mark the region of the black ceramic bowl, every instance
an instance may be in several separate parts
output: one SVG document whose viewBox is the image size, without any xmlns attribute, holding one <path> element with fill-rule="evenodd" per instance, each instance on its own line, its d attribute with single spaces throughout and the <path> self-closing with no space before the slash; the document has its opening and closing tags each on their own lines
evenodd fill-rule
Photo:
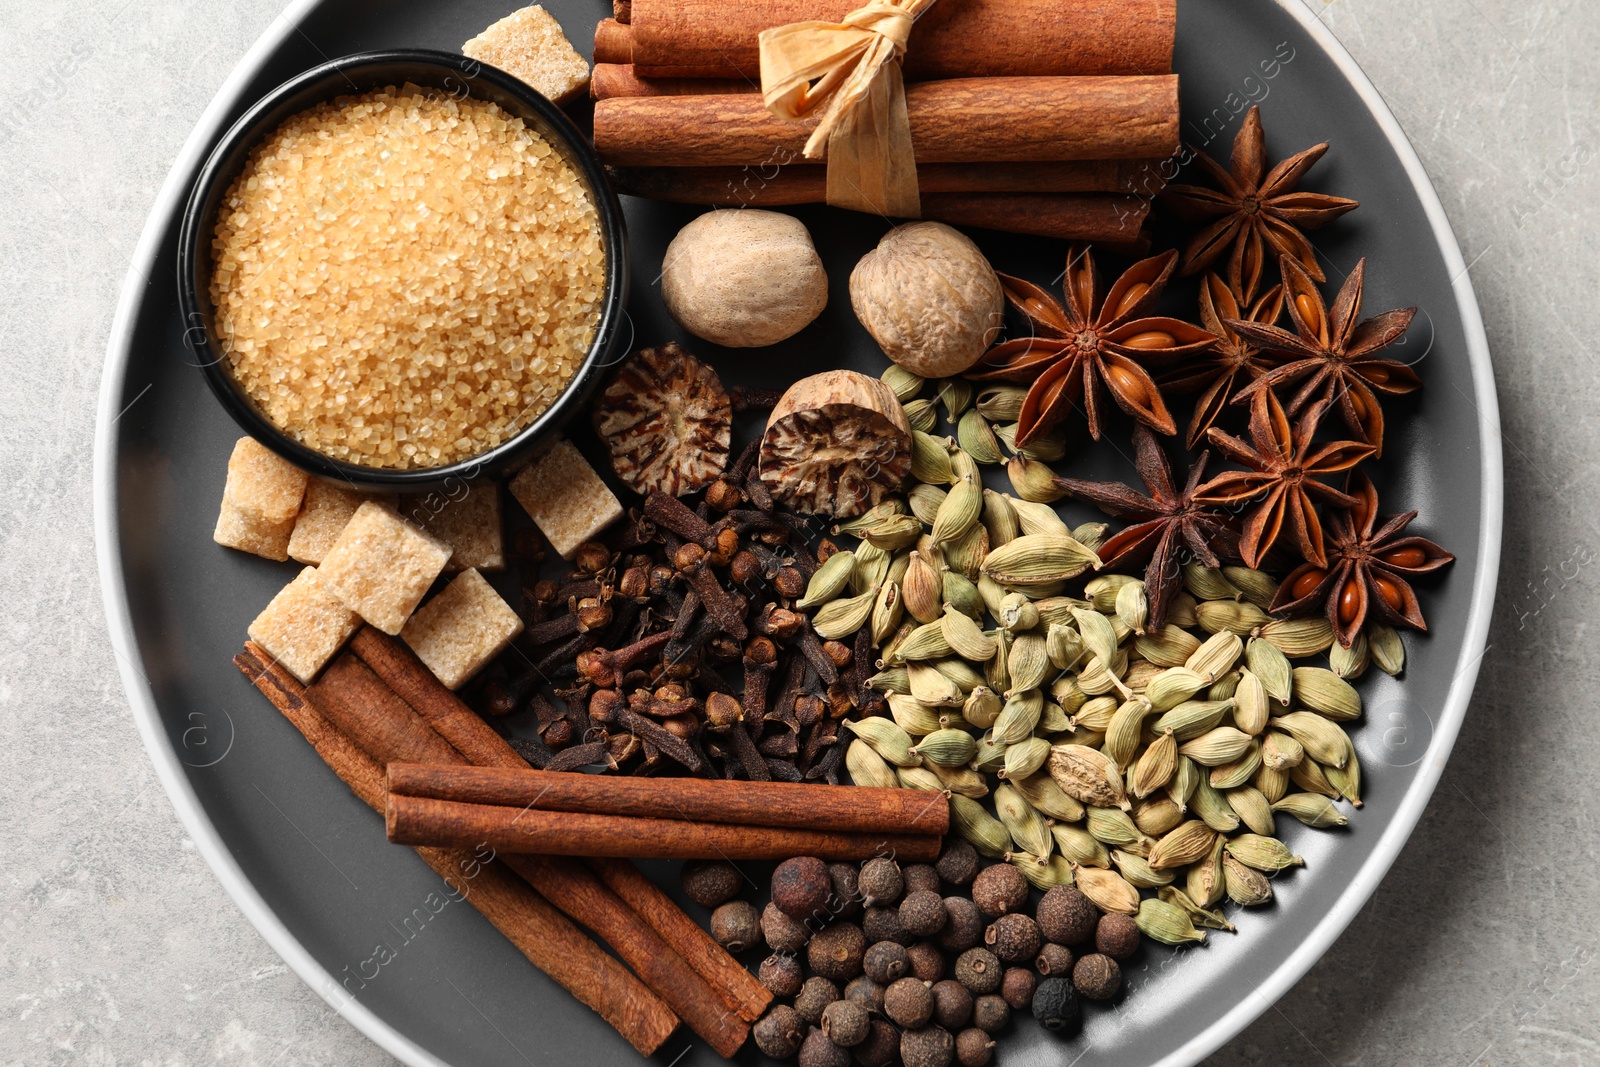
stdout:
<svg viewBox="0 0 1600 1067">
<path fill-rule="evenodd" d="M 179 245 L 178 288 L 186 329 L 185 337 L 217 398 L 247 433 L 302 469 L 371 490 L 423 490 L 497 473 L 551 439 L 588 402 L 602 377 L 624 313 L 627 285 L 626 233 L 622 211 L 590 143 L 557 106 L 520 80 L 470 58 L 439 51 L 412 49 L 368 52 L 330 61 L 289 80 L 262 98 L 224 134 L 199 173 L 183 214 Z M 337 461 L 294 440 L 268 420 L 238 386 L 223 359 L 209 294 L 212 269 L 211 244 L 219 204 L 245 164 L 252 149 L 291 116 L 317 104 L 408 82 L 455 96 L 493 102 L 545 137 L 576 169 L 598 212 L 607 265 L 605 289 L 596 335 L 575 376 L 555 402 L 513 438 L 466 461 L 438 467 L 398 469 L 368 467 Z"/>
</svg>

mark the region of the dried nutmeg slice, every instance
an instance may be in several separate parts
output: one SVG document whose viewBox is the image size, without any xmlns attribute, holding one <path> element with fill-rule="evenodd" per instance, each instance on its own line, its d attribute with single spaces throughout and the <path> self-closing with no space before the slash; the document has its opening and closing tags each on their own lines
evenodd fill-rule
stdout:
<svg viewBox="0 0 1600 1067">
<path fill-rule="evenodd" d="M 803 514 L 822 514 L 844 519 L 860 515 L 902 486 L 911 468 L 912 448 L 910 425 L 893 390 L 882 381 L 853 371 L 834 370 L 806 378 L 792 385 L 773 410 L 759 450 L 759 478 L 775 499 Z"/>
<path fill-rule="evenodd" d="M 714 481 L 726 465 L 730 449 L 732 413 L 729 397 L 715 371 L 672 342 L 658 348 L 642 349 L 626 364 L 600 398 L 593 415 L 594 427 L 609 451 L 614 472 L 629 487 L 642 494 L 657 492 L 677 496 L 693 493 Z"/>
</svg>

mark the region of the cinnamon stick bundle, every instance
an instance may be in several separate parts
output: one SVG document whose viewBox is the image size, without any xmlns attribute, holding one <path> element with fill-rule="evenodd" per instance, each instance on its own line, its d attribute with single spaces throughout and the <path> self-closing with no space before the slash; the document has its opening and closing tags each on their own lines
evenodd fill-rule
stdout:
<svg viewBox="0 0 1600 1067">
<path fill-rule="evenodd" d="M 466 843 L 488 845 L 500 853 L 535 853 L 549 855 L 683 859 L 779 860 L 798 855 L 812 855 L 829 861 L 858 861 L 889 854 L 912 862 L 930 862 L 939 856 L 941 840 L 938 836 L 820 831 L 649 818 L 595 815 L 411 797 L 390 793 L 385 811 L 388 836 L 394 843 L 443 847 Z"/>
<path fill-rule="evenodd" d="M 679 778 L 671 779 L 602 778 L 598 776 L 535 770 L 401 763 L 391 763 L 387 769 L 390 795 L 553 812 L 839 832 L 943 835 L 948 829 L 949 811 L 941 796 L 911 790 Z"/>
<path fill-rule="evenodd" d="M 796 162 L 781 166 L 610 167 L 612 182 L 620 193 L 670 202 L 751 206 L 786 206 L 826 202 L 826 169 L 824 165 Z M 916 168 L 922 194 L 1019 193 L 1111 193 L 1150 195 L 1160 191 L 1160 162 L 1141 160 L 1084 160 L 1072 161 L 995 164 L 963 163 L 926 163 Z"/>
<path fill-rule="evenodd" d="M 1175 0 L 947 0 L 928 9 L 918 20 L 907 45 L 904 73 L 907 80 L 1025 75 L 1117 75 L 1164 74 L 1171 70 L 1176 21 Z M 596 63 L 635 63 L 641 76 L 760 80 L 758 41 L 761 30 L 808 20 L 837 21 L 861 5 L 860 0 L 632 0 L 625 25 L 608 19 L 596 36 Z"/>
<path fill-rule="evenodd" d="M 1177 79 L 1174 75 L 1142 77 L 992 77 L 936 81 L 907 86 L 906 98 L 914 152 L 918 163 L 988 163 L 1165 158 L 1179 146 Z M 595 103 L 593 140 L 605 163 L 622 166 L 777 166 L 800 160 L 814 122 L 788 122 L 769 113 L 758 95 L 615 97 Z"/>
<path fill-rule="evenodd" d="M 460 884 L 466 871 L 476 871 L 467 884 L 466 899 L 538 968 L 607 1021 L 642 1055 L 652 1055 L 675 1030 L 678 1020 L 666 1003 L 534 890 L 495 861 L 481 863 L 470 851 L 417 848 L 422 859 L 453 886 Z M 330 767 L 358 797 L 379 813 L 383 810 L 385 791 L 383 771 L 376 761 L 323 716 L 297 680 L 275 665 L 270 655 L 249 642 L 233 662 L 307 740 Z"/>
</svg>

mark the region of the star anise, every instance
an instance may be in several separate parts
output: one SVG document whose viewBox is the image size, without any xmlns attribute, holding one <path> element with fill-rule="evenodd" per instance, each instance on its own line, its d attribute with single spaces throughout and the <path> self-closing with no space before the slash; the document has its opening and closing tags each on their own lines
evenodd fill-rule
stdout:
<svg viewBox="0 0 1600 1067">
<path fill-rule="evenodd" d="M 1329 549 L 1326 566 L 1306 562 L 1284 580 L 1271 606 L 1271 611 L 1297 614 L 1323 607 L 1341 644 L 1349 648 L 1373 612 L 1384 623 L 1427 631 L 1427 626 L 1409 579 L 1431 573 L 1452 563 L 1455 556 L 1428 539 L 1400 534 L 1418 516 L 1416 510 L 1386 518 L 1378 527 L 1376 488 L 1363 472 L 1352 472 L 1345 489 L 1355 503 L 1329 518 Z"/>
<path fill-rule="evenodd" d="M 1281 256 L 1294 257 L 1315 279 L 1324 280 L 1313 249 L 1303 231 L 1320 228 L 1359 206 L 1357 201 L 1316 193 L 1294 191 L 1299 182 L 1330 148 L 1325 142 L 1284 160 L 1267 173 L 1265 143 L 1259 109 L 1253 106 L 1234 142 L 1230 172 L 1202 152 L 1195 152 L 1195 162 L 1220 186 L 1220 190 L 1191 185 L 1170 185 L 1162 199 L 1179 214 L 1194 221 L 1212 220 L 1194 237 L 1185 252 L 1182 270 L 1186 276 L 1203 272 L 1231 250 L 1227 276 L 1231 287 L 1249 304 L 1259 290 L 1266 265 Z"/>
<path fill-rule="evenodd" d="M 1181 392 L 1205 390 L 1197 402 L 1187 431 L 1186 445 L 1195 449 L 1226 406 L 1246 384 L 1256 381 L 1281 361 L 1240 336 L 1229 323 L 1240 320 L 1269 325 L 1277 322 L 1283 310 L 1283 286 L 1274 286 L 1246 309 L 1241 309 L 1237 297 L 1220 276 L 1212 272 L 1203 279 L 1200 289 L 1200 314 L 1203 327 L 1217 339 L 1216 345 L 1158 379 L 1163 388 Z"/>
<path fill-rule="evenodd" d="M 1121 483 L 1057 479 L 1054 483 L 1074 498 L 1086 500 L 1113 517 L 1138 521 L 1112 536 L 1097 550 L 1105 567 L 1146 562 L 1145 583 L 1151 627 L 1161 627 L 1170 600 L 1181 584 L 1180 557 L 1185 550 L 1209 567 L 1220 568 L 1222 559 L 1237 558 L 1237 535 L 1225 515 L 1196 501 L 1195 494 L 1211 454 L 1203 453 L 1188 474 L 1184 490 L 1175 491 L 1169 459 L 1154 435 L 1143 425 L 1134 426 L 1135 466 L 1150 495 L 1144 495 Z"/>
<path fill-rule="evenodd" d="M 1249 426 L 1250 445 L 1214 427 L 1207 431 L 1208 440 L 1227 458 L 1250 469 L 1219 474 L 1197 490 L 1195 499 L 1201 503 L 1222 506 L 1253 504 L 1241 532 L 1240 553 L 1247 566 L 1256 567 L 1281 534 L 1286 521 L 1305 560 L 1327 566 L 1323 531 L 1313 497 L 1350 507 L 1355 499 L 1317 479 L 1322 476 L 1347 470 L 1373 454 L 1372 446 L 1352 441 L 1338 441 L 1318 446 L 1313 439 L 1327 404 L 1313 404 L 1296 427 L 1291 424 L 1274 392 L 1261 390 L 1252 402 Z"/>
<path fill-rule="evenodd" d="M 1374 390 L 1390 395 L 1406 395 L 1421 387 L 1421 380 L 1409 366 L 1394 360 L 1373 358 L 1404 335 L 1416 314 L 1417 308 L 1391 310 L 1361 322 L 1359 318 L 1364 289 L 1365 258 L 1359 262 L 1344 284 L 1331 311 L 1311 276 L 1296 261 L 1284 256 L 1282 265 L 1287 303 L 1297 332 L 1293 333 L 1270 324 L 1237 320 L 1229 323 L 1239 334 L 1265 351 L 1278 354 L 1280 365 L 1240 392 L 1239 402 L 1259 391 L 1297 382 L 1302 383 L 1285 408 L 1293 418 L 1311 402 L 1337 400 L 1344 421 L 1356 438 L 1375 447 L 1374 455 L 1381 455 L 1385 420 Z"/>
<path fill-rule="evenodd" d="M 1087 246 L 1075 245 L 1069 250 L 1064 285 L 1064 305 L 1035 284 L 999 274 L 1007 299 L 1028 318 L 1035 335 L 1007 341 L 990 350 L 968 376 L 971 380 L 1032 383 L 1021 409 L 1015 443 L 1025 445 L 1064 420 L 1072 408 L 1082 402 L 1091 435 L 1098 441 L 1103 431 L 1102 392 L 1107 390 L 1116 404 L 1136 420 L 1165 435 L 1177 432 L 1159 389 L 1144 364 L 1153 361 L 1164 364 L 1211 346 L 1215 339 L 1196 327 L 1167 317 L 1142 317 L 1152 308 L 1176 266 L 1176 251 L 1135 263 L 1101 298 L 1094 260 Z"/>
</svg>

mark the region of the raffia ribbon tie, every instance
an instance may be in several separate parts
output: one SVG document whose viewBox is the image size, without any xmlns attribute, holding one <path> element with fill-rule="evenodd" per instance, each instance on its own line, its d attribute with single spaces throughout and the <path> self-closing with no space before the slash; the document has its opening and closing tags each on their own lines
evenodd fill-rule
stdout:
<svg viewBox="0 0 1600 1067">
<path fill-rule="evenodd" d="M 822 109 L 821 119 L 803 150 L 807 159 L 827 158 L 827 202 L 835 206 L 899 217 L 920 218 L 920 199 L 900 62 L 916 18 L 935 0 L 872 0 L 839 22 L 807 21 L 766 30 L 759 35 L 763 101 L 772 114 L 790 121 L 803 121 Z"/>
</svg>

